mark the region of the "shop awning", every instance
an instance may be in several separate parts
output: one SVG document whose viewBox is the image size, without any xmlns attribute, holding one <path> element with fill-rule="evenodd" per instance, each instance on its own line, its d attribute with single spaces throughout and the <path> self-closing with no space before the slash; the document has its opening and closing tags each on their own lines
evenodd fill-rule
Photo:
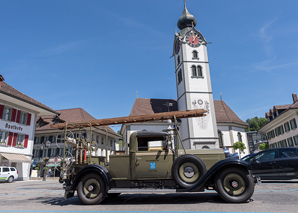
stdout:
<svg viewBox="0 0 298 213">
<path fill-rule="evenodd" d="M 19 154 L 5 153 L 0 153 L 0 155 L 6 159 L 10 162 L 14 162 L 27 163 L 31 163 L 31 160 L 24 155 L 23 154 Z"/>
</svg>

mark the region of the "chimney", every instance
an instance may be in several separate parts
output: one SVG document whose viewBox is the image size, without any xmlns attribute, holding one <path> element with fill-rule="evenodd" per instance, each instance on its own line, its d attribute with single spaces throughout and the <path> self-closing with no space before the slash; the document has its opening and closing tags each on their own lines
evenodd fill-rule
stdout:
<svg viewBox="0 0 298 213">
<path fill-rule="evenodd" d="M 1 74 L 0 75 L 0 88 L 1 86 L 3 81 L 5 81 L 5 80 Z M 297 99 L 297 96 L 296 97 Z"/>
<path fill-rule="evenodd" d="M 298 98 L 297 100 L 297 94 L 295 93 L 292 94 L 293 102 L 293 103 L 297 102 Z"/>
</svg>

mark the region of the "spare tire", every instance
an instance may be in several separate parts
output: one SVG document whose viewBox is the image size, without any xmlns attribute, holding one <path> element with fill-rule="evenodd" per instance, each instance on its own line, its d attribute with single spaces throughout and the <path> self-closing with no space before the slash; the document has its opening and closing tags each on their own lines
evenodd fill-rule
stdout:
<svg viewBox="0 0 298 213">
<path fill-rule="evenodd" d="M 177 158 L 174 163 L 172 167 L 172 176 L 175 182 L 179 187 L 184 188 L 188 188 L 192 187 L 202 179 L 205 175 L 207 171 L 206 167 L 203 161 L 198 157 L 194 155 L 186 154 Z"/>
</svg>

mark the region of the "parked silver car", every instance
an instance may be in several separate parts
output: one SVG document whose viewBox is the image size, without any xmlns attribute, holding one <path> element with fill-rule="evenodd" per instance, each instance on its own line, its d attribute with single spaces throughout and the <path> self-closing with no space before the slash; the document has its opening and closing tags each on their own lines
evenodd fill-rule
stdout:
<svg viewBox="0 0 298 213">
<path fill-rule="evenodd" d="M 17 179 L 18 177 L 18 172 L 16 168 L 14 167 L 12 167 L 0 166 L 0 181 L 6 181 L 10 183 Z"/>
</svg>

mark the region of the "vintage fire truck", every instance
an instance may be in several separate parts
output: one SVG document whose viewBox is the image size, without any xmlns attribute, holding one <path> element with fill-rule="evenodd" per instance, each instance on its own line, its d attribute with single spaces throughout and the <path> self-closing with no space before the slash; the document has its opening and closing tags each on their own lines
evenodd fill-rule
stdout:
<svg viewBox="0 0 298 213">
<path fill-rule="evenodd" d="M 80 123 L 61 123 L 52 125 L 52 127 L 64 129 L 64 138 L 63 175 L 60 179 L 64 186 L 65 190 L 65 198 L 71 198 L 76 191 L 80 200 L 85 204 L 100 204 L 107 196 L 112 197 L 120 195 L 122 193 L 162 193 L 185 192 L 202 192 L 207 189 L 216 191 L 224 201 L 234 203 L 247 202 L 253 194 L 255 184 L 258 180 L 253 176 L 250 165 L 245 162 L 238 159 L 225 159 L 225 155 L 223 149 L 201 149 L 189 150 L 185 149 L 179 135 L 177 124 L 177 119 L 206 116 L 205 110 L 190 110 L 188 111 L 180 111 L 106 119 L 92 120 L 88 122 Z M 173 127 L 161 132 L 138 131 L 131 134 L 128 149 L 124 152 L 115 152 L 106 157 L 100 156 L 96 156 L 97 142 L 82 137 L 72 138 L 69 133 L 74 128 L 83 129 L 90 128 L 90 138 L 92 138 L 92 127 L 119 124 L 142 122 L 158 120 L 168 120 L 169 118 L 173 121 Z M 69 148 L 70 146 L 72 150 L 72 157 L 67 157 L 65 150 Z"/>
</svg>

